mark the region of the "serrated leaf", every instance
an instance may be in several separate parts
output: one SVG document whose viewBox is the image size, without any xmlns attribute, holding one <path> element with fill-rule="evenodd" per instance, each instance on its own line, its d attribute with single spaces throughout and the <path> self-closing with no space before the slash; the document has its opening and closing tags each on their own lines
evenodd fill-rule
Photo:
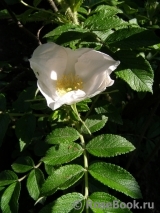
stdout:
<svg viewBox="0 0 160 213">
<path fill-rule="evenodd" d="M 84 28 L 85 28 L 96 31 L 97 30 L 105 30 L 114 29 L 120 26 L 127 26 L 128 24 L 128 23 L 124 21 L 117 16 L 113 16 L 109 17 L 104 14 L 106 13 L 100 13 L 102 14 L 97 14 L 92 16 L 87 19 L 86 20 L 84 23 Z"/>
<path fill-rule="evenodd" d="M 101 5 L 97 6 L 95 10 L 92 10 L 94 11 L 90 14 L 95 13 L 99 12 L 98 13 L 100 14 L 103 13 L 107 16 L 109 17 L 117 14 L 118 13 L 123 13 L 122 10 L 119 9 L 114 6 L 104 5 Z"/>
<path fill-rule="evenodd" d="M 103 135 L 100 135 L 91 140 L 87 145 L 86 148 L 89 153 L 95 156 L 102 157 L 111 157 L 116 156 L 118 155 L 127 153 L 133 151 L 135 148 L 131 143 L 124 138 L 120 136 L 116 135 L 107 134 Z"/>
<path fill-rule="evenodd" d="M 1 208 L 3 212 L 4 213 L 10 213 L 15 212 L 13 213 L 18 213 L 18 200 L 20 192 L 20 182 L 15 182 L 17 183 L 12 183 L 4 192 L 1 198 Z"/>
<path fill-rule="evenodd" d="M 52 173 L 53 174 L 49 176 L 42 186 L 41 191 L 41 195 L 50 195 L 52 194 L 59 189 L 63 190 L 68 188 L 74 184 L 76 182 L 82 177 L 84 173 L 84 169 L 82 166 L 78 165 L 68 165 L 61 167 Z"/>
<path fill-rule="evenodd" d="M 160 39 L 155 35 L 153 31 L 147 30 L 143 28 L 139 28 L 133 27 L 135 28 L 120 29 L 113 33 L 108 36 L 105 42 L 111 47 L 116 47 L 122 49 L 135 49 L 137 48 L 151 46 L 160 43 Z M 144 38 L 146 39 L 143 39 Z"/>
<path fill-rule="evenodd" d="M 108 163 L 100 162 L 92 164 L 89 168 L 89 173 L 96 179 L 105 185 L 106 185 L 111 188 L 123 193 L 133 198 L 140 198 L 142 197 L 141 194 L 139 187 L 134 177 L 128 172 L 122 168 L 116 165 Z"/>
<path fill-rule="evenodd" d="M 36 119 L 34 115 L 32 114 L 27 114 L 23 116 L 16 122 L 15 132 L 17 137 L 18 138 L 26 144 L 29 144 L 30 143 L 34 133 L 36 126 Z"/>
<path fill-rule="evenodd" d="M 41 170 L 37 168 L 36 168 L 30 172 L 28 177 L 27 180 L 27 188 L 30 195 L 34 200 L 37 200 L 39 197 L 40 193 L 40 189 L 42 185 L 44 182 L 44 176 Z"/>
<path fill-rule="evenodd" d="M 31 157 L 27 156 L 22 156 L 24 157 L 20 157 L 11 165 L 13 170 L 18 173 L 24 173 L 34 168 L 34 163 Z"/>
<path fill-rule="evenodd" d="M 104 126 L 106 123 L 108 119 L 108 118 L 103 115 L 93 115 L 95 116 L 90 116 L 90 117 L 86 119 L 85 123 L 88 128 L 89 129 L 91 133 L 93 133 L 99 130 L 104 127 Z M 82 133 L 87 134 L 88 134 L 88 132 L 85 126 L 83 124 L 81 128 Z"/>
<path fill-rule="evenodd" d="M 67 163 L 80 156 L 83 152 L 83 151 L 82 147 L 78 144 L 74 143 L 69 143 L 71 144 L 61 144 L 57 147 L 52 147 L 47 151 L 46 156 L 42 158 L 42 161 L 44 161 L 44 163 L 51 165 L 56 165 L 60 164 Z"/>
<path fill-rule="evenodd" d="M 50 37 L 59 36 L 63 33 L 65 32 L 69 32 L 67 31 L 73 29 L 77 28 L 77 25 L 69 24 L 64 24 L 66 25 L 59 26 L 45 35 L 44 37 L 46 38 Z"/>
<path fill-rule="evenodd" d="M 10 118 L 8 114 L 0 114 L 0 147 L 3 142 L 4 137 L 8 128 L 9 122 L 10 122 Z"/>
<path fill-rule="evenodd" d="M 106 213 L 110 212 L 115 213 L 130 213 L 132 212 L 128 209 L 126 208 L 122 208 L 121 209 L 120 204 L 124 204 L 122 202 L 115 197 L 108 194 L 104 192 L 96 192 L 90 195 L 88 200 L 87 201 L 87 207 L 93 209 L 91 210 L 95 213 Z M 98 205 L 95 205 L 96 204 Z"/>
<path fill-rule="evenodd" d="M 11 198 L 10 202 L 9 202 L 12 212 L 18 213 L 19 205 L 18 200 L 20 196 L 21 184 L 20 182 L 17 182 L 15 187 L 14 190 L 14 191 Z"/>
<path fill-rule="evenodd" d="M 69 193 L 62 196 L 55 201 L 49 204 L 42 209 L 39 213 L 71 213 L 81 213 L 83 212 L 85 199 L 83 195 L 79 193 L 73 192 L 74 193 Z"/>
<path fill-rule="evenodd" d="M 120 66 L 119 67 L 119 71 L 116 72 L 116 75 L 128 83 L 131 88 L 139 92 L 144 92 L 144 91 L 148 92 L 152 92 L 153 78 L 153 71 L 149 63 L 145 59 L 140 56 L 137 56 L 134 52 L 130 51 L 118 51 L 117 54 L 121 62 Z"/>
<path fill-rule="evenodd" d="M 58 128 L 54 130 L 47 136 L 46 141 L 49 144 L 53 144 L 68 143 L 72 142 L 78 139 L 79 138 L 79 134 L 74 128 L 68 127 L 64 127 L 66 128 Z"/>
<path fill-rule="evenodd" d="M 0 187 L 11 184 L 12 183 L 13 183 L 18 180 L 18 178 L 16 174 L 12 171 L 8 170 L 4 171 L 3 170 L 0 174 Z"/>
</svg>

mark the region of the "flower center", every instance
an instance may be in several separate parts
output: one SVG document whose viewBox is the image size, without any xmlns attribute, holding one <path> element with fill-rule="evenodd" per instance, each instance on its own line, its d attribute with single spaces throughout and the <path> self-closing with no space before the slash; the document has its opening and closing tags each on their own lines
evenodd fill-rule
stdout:
<svg viewBox="0 0 160 213">
<path fill-rule="evenodd" d="M 71 73 L 70 73 L 66 75 L 65 74 L 59 79 L 58 79 L 56 84 L 56 88 L 60 96 L 61 96 L 67 93 L 68 92 L 73 91 L 71 90 L 75 90 L 82 89 L 83 87 L 83 82 L 80 77 Z"/>
</svg>

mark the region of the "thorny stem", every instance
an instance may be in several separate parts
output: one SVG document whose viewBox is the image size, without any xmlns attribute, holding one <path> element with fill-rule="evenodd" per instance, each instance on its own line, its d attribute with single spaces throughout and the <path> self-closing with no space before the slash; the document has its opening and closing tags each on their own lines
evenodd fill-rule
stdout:
<svg viewBox="0 0 160 213">
<path fill-rule="evenodd" d="M 79 120 L 85 127 L 90 135 L 91 135 L 91 132 L 90 131 L 83 120 L 81 119 L 76 107 L 76 104 L 72 104 L 71 107 L 73 111 L 74 111 L 77 116 Z"/>
<path fill-rule="evenodd" d="M 26 3 L 22 0 L 20 0 L 21 3 L 27 7 L 28 7 L 35 10 L 41 11 L 54 15 L 51 11 L 49 11 L 35 7 L 32 6 Z"/>
<path fill-rule="evenodd" d="M 84 196 L 86 201 L 87 201 L 89 193 L 88 178 L 88 161 L 86 149 L 85 145 L 85 141 L 83 135 L 80 134 L 80 138 L 82 147 L 84 150 L 83 156 L 84 158 L 84 165 L 85 173 L 84 171 L 85 185 L 85 192 Z M 82 120 L 79 115 L 78 111 L 76 107 L 76 104 L 75 104 L 71 105 L 71 106 L 73 110 L 77 116 L 80 122 L 84 125 L 87 130 L 89 134 L 91 134 L 90 130 L 88 128 Z M 88 213 L 88 209 L 86 204 L 86 213 Z"/>
<path fill-rule="evenodd" d="M 89 193 L 88 178 L 88 162 L 87 153 L 85 147 L 85 143 L 83 135 L 80 135 L 80 138 L 82 146 L 84 150 L 83 157 L 84 155 L 84 167 L 85 171 L 84 175 L 85 181 L 85 195 L 84 196 L 86 200 L 87 201 Z M 86 213 L 88 213 L 88 208 L 86 204 Z"/>
<path fill-rule="evenodd" d="M 53 0 L 47 0 L 49 3 L 54 12 L 58 12 L 58 9 L 56 5 Z"/>
</svg>

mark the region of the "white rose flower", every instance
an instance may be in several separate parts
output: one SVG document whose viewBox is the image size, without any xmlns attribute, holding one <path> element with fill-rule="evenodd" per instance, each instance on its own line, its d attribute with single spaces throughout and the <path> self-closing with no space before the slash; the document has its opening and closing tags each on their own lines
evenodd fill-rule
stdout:
<svg viewBox="0 0 160 213">
<path fill-rule="evenodd" d="M 47 43 L 41 45 L 37 47 L 32 56 L 30 60 L 30 64 L 38 80 L 38 87 L 41 92 L 47 101 L 47 105 L 53 110 L 54 110 L 65 104 L 71 105 L 75 103 L 79 102 L 87 98 L 90 98 L 100 93 L 115 82 L 110 78 L 110 75 L 117 67 L 120 63 L 119 61 L 116 61 L 108 55 L 94 50 L 89 48 L 85 48 L 74 50 L 60 46 L 54 43 Z"/>
</svg>

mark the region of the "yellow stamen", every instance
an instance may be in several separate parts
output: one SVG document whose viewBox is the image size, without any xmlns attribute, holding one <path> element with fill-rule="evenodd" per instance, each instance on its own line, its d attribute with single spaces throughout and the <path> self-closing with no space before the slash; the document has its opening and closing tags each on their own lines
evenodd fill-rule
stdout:
<svg viewBox="0 0 160 213">
<path fill-rule="evenodd" d="M 61 96 L 67 93 L 68 92 L 73 91 L 71 90 L 75 90 L 82 89 L 83 87 L 83 82 L 80 77 L 71 73 L 70 73 L 66 75 L 65 74 L 59 79 L 57 80 L 56 84 L 56 88 L 60 96 Z"/>
</svg>

